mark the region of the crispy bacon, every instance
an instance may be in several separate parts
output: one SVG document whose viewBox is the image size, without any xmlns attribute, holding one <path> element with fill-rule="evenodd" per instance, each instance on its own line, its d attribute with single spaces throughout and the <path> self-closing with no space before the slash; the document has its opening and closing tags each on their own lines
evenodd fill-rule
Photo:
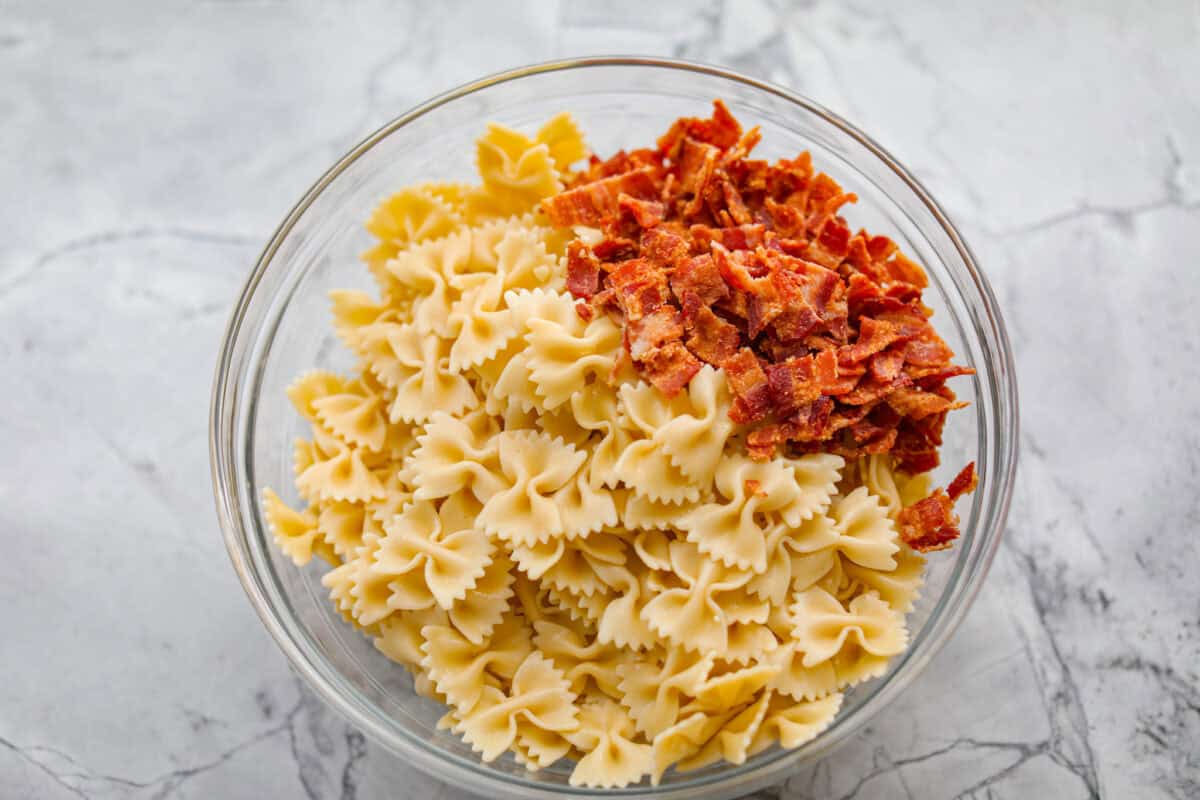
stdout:
<svg viewBox="0 0 1200 800">
<path fill-rule="evenodd" d="M 562 227 L 577 225 L 599 226 L 619 213 L 619 199 L 622 194 L 639 199 L 655 199 L 658 193 L 653 168 L 643 167 L 629 172 L 600 179 L 557 194 L 542 201 L 541 207 L 554 225 Z"/>
<path fill-rule="evenodd" d="M 757 127 L 745 131 L 719 101 L 710 118 L 678 119 L 653 148 L 623 151 L 606 160 L 595 158 L 569 182 L 569 189 L 541 203 L 550 223 L 598 227 L 605 238 L 589 247 L 577 241 L 567 248 L 566 284 L 583 319 L 606 313 L 623 326 L 626 362 L 667 395 L 678 393 L 705 362 L 723 369 L 734 399 L 729 417 L 745 426 L 746 449 L 754 458 L 768 458 L 785 445 L 789 453 L 832 452 L 851 458 L 889 452 L 898 468 L 916 474 L 936 467 L 946 413 L 961 406 L 945 382 L 973 370 L 951 363 L 955 355 L 930 324 L 931 311 L 921 303 L 928 277 L 889 238 L 851 229 L 840 210 L 857 199 L 826 174 L 815 172 L 809 153 L 771 163 L 748 158 L 762 136 Z M 924 546 L 937 546 L 953 527 L 932 502 L 910 516 L 910 538 Z M 969 476 L 950 485 L 955 497 L 968 488 Z"/>
<path fill-rule="evenodd" d="M 959 536 L 958 519 L 953 510 L 953 504 L 944 490 L 938 488 L 929 496 L 900 511 L 897 520 L 901 539 L 911 548 L 920 552 L 930 552 L 949 548 Z"/>
<path fill-rule="evenodd" d="M 973 492 L 977 486 L 979 478 L 975 466 L 975 462 L 972 461 L 957 474 L 947 487 L 947 494 L 952 502 L 957 501 L 960 496 Z"/>
<path fill-rule="evenodd" d="M 570 243 L 567 254 L 567 278 L 566 285 L 569 292 L 576 298 L 586 300 L 594 296 L 599 289 L 600 269 L 600 264 L 599 260 L 590 249 L 579 240 L 575 240 Z"/>
<path fill-rule="evenodd" d="M 677 263 L 670 276 L 670 285 L 675 295 L 681 302 L 686 294 L 693 293 L 703 305 L 711 305 L 729 295 L 729 289 L 717 268 L 711 255 L 706 254 Z"/>
<path fill-rule="evenodd" d="M 717 316 L 701 299 L 695 292 L 685 291 L 682 300 L 683 322 L 687 335 L 685 343 L 688 349 L 703 362 L 711 364 L 721 364 L 736 354 L 741 344 L 741 335 L 737 327 Z"/>
<path fill-rule="evenodd" d="M 928 497 L 902 510 L 897 517 L 901 538 L 913 549 L 924 552 L 946 549 L 959 537 L 959 518 L 953 508 L 954 503 L 963 495 L 974 491 L 978 484 L 978 476 L 972 461 L 953 479 L 945 490 L 938 488 Z"/>
<path fill-rule="evenodd" d="M 645 358 L 637 362 L 643 373 L 652 384 L 667 397 L 673 397 L 686 386 L 703 365 L 679 341 L 672 341 L 648 354 Z"/>
</svg>

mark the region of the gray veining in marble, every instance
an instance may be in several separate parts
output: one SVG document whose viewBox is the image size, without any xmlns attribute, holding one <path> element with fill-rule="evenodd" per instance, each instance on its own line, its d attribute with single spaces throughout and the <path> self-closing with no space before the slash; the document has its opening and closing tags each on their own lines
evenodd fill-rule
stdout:
<svg viewBox="0 0 1200 800">
<path fill-rule="evenodd" d="M 430 94 L 496 69 L 559 56 L 619 52 L 666 54 L 721 63 L 790 86 L 856 121 L 918 173 L 964 229 L 1000 296 L 1013 338 L 1023 396 L 1022 470 L 1007 539 L 967 622 L 912 688 L 842 749 L 766 795 L 784 798 L 1194 798 L 1200 796 L 1200 365 L 1200 6 L 1193 2 L 930 3 L 748 2 L 290 3 L 248 1 L 83 3 L 0 1 L 0 376 L 0 529 L 6 553 L 0 561 L 0 796 L 17 798 L 460 797 L 385 755 L 298 685 L 246 602 L 226 558 L 212 510 L 206 452 L 206 410 L 211 369 L 226 314 L 259 246 L 315 175 L 365 133 Z"/>
</svg>

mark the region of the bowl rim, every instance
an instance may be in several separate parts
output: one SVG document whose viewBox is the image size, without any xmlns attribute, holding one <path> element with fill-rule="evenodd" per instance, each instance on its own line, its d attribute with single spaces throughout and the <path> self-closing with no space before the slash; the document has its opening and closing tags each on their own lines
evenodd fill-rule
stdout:
<svg viewBox="0 0 1200 800">
<path fill-rule="evenodd" d="M 988 477 L 990 492 L 987 518 L 976 520 L 986 538 L 973 566 L 975 581 L 965 583 L 948 606 L 944 589 L 936 630 L 931 630 L 918 659 L 902 683 L 889 679 L 858 708 L 859 724 L 843 730 L 835 740 L 821 734 L 803 750 L 810 757 L 829 752 L 887 706 L 916 678 L 955 632 L 980 591 L 1003 536 L 1014 487 L 1019 445 L 1019 405 L 1011 345 L 995 296 L 970 249 L 946 213 L 924 186 L 881 145 L 848 121 L 815 102 L 784 87 L 719 66 L 675 58 L 612 55 L 550 60 L 497 72 L 443 92 L 386 122 L 351 148 L 311 185 L 274 230 L 242 287 L 225 328 L 214 374 L 209 417 L 209 457 L 217 514 L 230 560 L 256 613 L 292 667 L 321 698 L 351 724 L 362 729 L 393 753 L 410 759 L 418 768 L 442 781 L 455 780 L 467 789 L 515 792 L 527 797 L 599 796 L 686 798 L 699 788 L 716 788 L 724 781 L 738 779 L 737 791 L 746 793 L 783 777 L 788 761 L 795 761 L 802 751 L 784 751 L 765 762 L 744 765 L 728 773 L 666 786 L 601 790 L 532 784 L 498 771 L 466 768 L 431 748 L 401 740 L 328 682 L 284 627 L 239 542 L 242 530 L 239 498 L 235 480 L 238 386 L 229 379 L 238 355 L 244 323 L 256 291 L 279 248 L 314 201 L 346 169 L 390 134 L 441 106 L 493 86 L 543 74 L 596 67 L 641 67 L 698 73 L 735 82 L 783 99 L 824 120 L 856 141 L 899 178 L 927 210 L 958 253 L 979 296 L 992 338 L 994 380 L 990 388 L 995 411 L 994 427 L 1008 432 L 996 441 L 996 473 Z M 773 768 L 756 776 L 754 768 Z"/>
</svg>

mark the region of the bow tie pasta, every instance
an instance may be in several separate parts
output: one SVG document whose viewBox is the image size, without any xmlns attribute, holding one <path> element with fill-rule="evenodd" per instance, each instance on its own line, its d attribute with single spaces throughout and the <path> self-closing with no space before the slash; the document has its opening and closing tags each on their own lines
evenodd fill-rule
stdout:
<svg viewBox="0 0 1200 800">
<path fill-rule="evenodd" d="M 597 189 L 571 202 L 616 210 L 618 222 L 605 230 L 551 225 L 538 205 L 549 198 L 573 196 L 583 175 L 571 169 L 588 154 L 577 126 L 565 113 L 531 136 L 492 124 L 478 143 L 476 184 L 429 184 L 403 189 L 381 203 L 366 224 L 378 243 L 363 255 L 379 294 L 337 289 L 330 292 L 337 335 L 359 359 L 360 373 L 350 377 L 317 370 L 301 376 L 287 390 L 296 411 L 313 427 L 295 447 L 295 481 L 301 508 L 267 489 L 261 508 L 280 549 L 301 567 L 315 557 L 332 566 L 323 579 L 336 610 L 375 641 L 378 650 L 414 673 L 418 691 L 449 708 L 441 726 L 457 731 L 487 762 L 510 752 L 529 769 L 547 768 L 560 759 L 574 759 L 569 783 L 611 788 L 724 761 L 739 764 L 770 747 L 794 748 L 817 736 L 838 714 L 844 689 L 886 670 L 888 659 L 904 650 L 925 561 L 901 537 L 903 514 L 928 494 L 927 484 L 896 471 L 896 461 L 885 452 L 849 455 L 815 448 L 764 457 L 760 432 L 737 420 L 746 413 L 745 378 L 708 361 L 674 391 L 663 390 L 672 357 L 664 337 L 687 335 L 688 346 L 710 354 L 730 341 L 728 307 L 713 302 L 729 295 L 709 255 L 688 262 L 668 279 L 641 283 L 628 264 L 591 282 L 610 280 L 622 314 L 597 313 L 601 305 L 580 302 L 580 243 L 596 252 L 637 245 L 621 238 L 622 219 L 653 228 L 659 204 L 624 192 L 642 184 L 610 181 L 613 191 Z M 683 329 L 662 297 L 708 297 Z M 642 234 L 647 259 L 670 240 Z M 587 175 L 609 186 L 594 158 Z"/>
</svg>

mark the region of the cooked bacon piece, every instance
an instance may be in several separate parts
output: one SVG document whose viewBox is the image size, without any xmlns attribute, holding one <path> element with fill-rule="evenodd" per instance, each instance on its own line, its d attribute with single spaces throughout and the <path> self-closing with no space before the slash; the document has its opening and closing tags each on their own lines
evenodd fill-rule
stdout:
<svg viewBox="0 0 1200 800">
<path fill-rule="evenodd" d="M 876 379 L 873 375 L 867 374 L 856 384 L 854 388 L 838 397 L 839 401 L 847 405 L 861 406 L 875 403 L 893 397 L 907 386 L 910 379 L 902 375 L 892 381 L 883 381 Z"/>
<path fill-rule="evenodd" d="M 812 355 L 801 358 L 793 358 L 767 367 L 766 371 L 775 412 L 786 417 L 802 407 L 810 404 L 821 396 L 821 386 L 817 376 L 816 358 Z"/>
<path fill-rule="evenodd" d="M 905 256 L 897 250 L 891 253 L 891 258 L 884 262 L 893 281 L 898 281 L 914 285 L 922 289 L 928 287 L 928 278 L 923 268 Z"/>
<path fill-rule="evenodd" d="M 789 418 L 792 434 L 791 439 L 800 442 L 817 442 L 827 439 L 832 435 L 831 420 L 834 407 L 834 401 L 829 396 L 822 396 Z"/>
<path fill-rule="evenodd" d="M 655 200 L 658 193 L 653 168 L 645 167 L 629 172 L 605 178 L 567 190 L 542 201 L 541 207 L 554 225 L 562 227 L 577 225 L 599 226 L 619 213 L 619 197 L 623 194 L 639 199 Z"/>
<path fill-rule="evenodd" d="M 742 137 L 742 126 L 729 111 L 726 105 L 718 99 L 713 101 L 713 115 L 710 119 L 698 118 L 679 118 L 665 135 L 658 140 L 659 152 L 670 158 L 682 139 L 689 138 L 712 145 L 721 150 L 726 150 L 737 146 Z"/>
<path fill-rule="evenodd" d="M 629 260 L 638 256 L 638 243 L 628 238 L 620 237 L 616 238 L 606 238 L 591 248 L 593 253 L 602 263 L 608 263 Z"/>
<path fill-rule="evenodd" d="M 904 352 L 902 347 L 892 347 L 878 353 L 871 358 L 869 372 L 874 379 L 883 382 L 893 382 L 901 373 L 904 366 Z"/>
<path fill-rule="evenodd" d="M 588 300 L 595 295 L 599 289 L 600 271 L 600 264 L 599 260 L 590 249 L 579 240 L 575 240 L 569 244 L 567 254 L 567 273 L 566 286 L 568 290 L 575 298 Z"/>
<path fill-rule="evenodd" d="M 589 323 L 595 316 L 595 310 L 585 300 L 580 300 L 575 305 L 575 309 L 580 318 Z"/>
<path fill-rule="evenodd" d="M 735 326 L 717 316 L 701 299 L 695 292 L 685 291 L 682 299 L 683 321 L 687 336 L 685 343 L 688 349 L 701 360 L 718 367 L 737 353 L 741 343 L 741 334 Z"/>
<path fill-rule="evenodd" d="M 840 348 L 838 354 L 839 364 L 853 364 L 861 362 L 901 340 L 906 338 L 898 325 L 867 317 L 861 320 L 858 338 L 853 344 Z"/>
<path fill-rule="evenodd" d="M 938 488 L 928 497 L 902 510 L 897 517 L 901 538 L 913 549 L 923 552 L 945 549 L 960 535 L 959 527 L 960 521 L 953 509 L 954 502 L 963 495 L 974 491 L 979 481 L 974 462 L 971 462 L 953 479 L 946 490 Z"/>
<path fill-rule="evenodd" d="M 618 207 L 621 213 L 629 215 L 637 225 L 643 228 L 652 228 L 663 221 L 665 214 L 665 209 L 662 203 L 656 200 L 640 199 L 621 192 L 618 196 Z"/>
<path fill-rule="evenodd" d="M 722 365 L 726 373 L 734 399 L 730 414 L 730 418 L 739 423 L 748 423 L 763 419 L 769 411 L 771 404 L 771 394 L 768 379 L 759 362 L 758 358 L 751 349 L 743 347 L 736 354 L 725 361 Z"/>
<path fill-rule="evenodd" d="M 975 466 L 975 462 L 970 462 L 967 466 L 962 469 L 950 483 L 947 487 L 947 494 L 950 500 L 954 503 L 962 495 L 970 493 L 974 491 L 978 484 L 978 475 Z"/>
<path fill-rule="evenodd" d="M 623 311 L 627 323 L 652 312 L 667 302 L 669 291 L 665 274 L 662 270 L 651 263 L 648 259 L 638 258 L 623 262 L 607 276 L 615 292 L 617 301 Z"/>
<path fill-rule="evenodd" d="M 670 277 L 670 286 L 675 295 L 681 302 L 686 294 L 693 293 L 703 305 L 711 305 L 729 295 L 729 289 L 717 268 L 711 255 L 705 254 L 677 263 Z"/>
<path fill-rule="evenodd" d="M 766 228 L 761 224 L 743 224 L 733 227 L 716 228 L 696 223 L 689 230 L 695 247 L 699 252 L 708 253 L 713 242 L 717 242 L 728 250 L 740 250 L 755 249 L 765 243 Z"/>
<path fill-rule="evenodd" d="M 661 267 L 671 267 L 689 258 L 689 244 L 682 229 L 676 230 L 667 224 L 649 228 L 642 233 L 640 241 L 641 255 Z"/>
<path fill-rule="evenodd" d="M 637 362 L 646 378 L 668 398 L 673 397 L 686 386 L 703 365 L 679 341 L 673 341 L 653 351 L 642 360 Z"/>
<path fill-rule="evenodd" d="M 952 502 L 944 491 L 938 488 L 929 496 L 900 511 L 897 520 L 901 539 L 911 548 L 920 552 L 928 552 L 947 549 L 960 534 L 958 527 L 959 519 L 954 513 Z"/>
<path fill-rule="evenodd" d="M 935 414 L 939 414 L 965 406 L 967 404 L 955 402 L 953 394 L 949 397 L 933 392 L 929 392 L 913 388 L 899 388 L 889 393 L 886 399 L 889 405 L 902 415 L 918 420 Z"/>
<path fill-rule="evenodd" d="M 646 314 L 630 320 L 627 327 L 628 347 L 630 354 L 635 361 L 640 361 L 656 350 L 670 342 L 679 340 L 684 332 L 680 312 L 671 305 L 663 305 Z"/>
</svg>

